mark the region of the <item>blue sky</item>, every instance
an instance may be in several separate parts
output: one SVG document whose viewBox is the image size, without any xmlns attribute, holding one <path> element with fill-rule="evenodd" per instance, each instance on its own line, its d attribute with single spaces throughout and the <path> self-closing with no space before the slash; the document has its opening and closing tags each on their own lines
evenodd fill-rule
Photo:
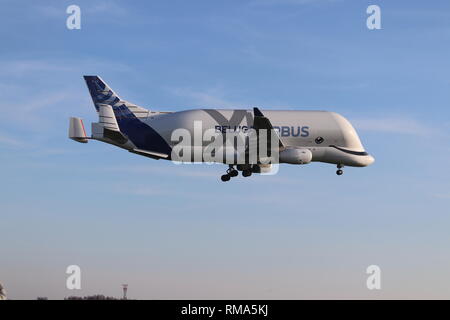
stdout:
<svg viewBox="0 0 450 320">
<path fill-rule="evenodd" d="M 449 213 L 450 198 L 449 147 L 450 63 L 450 3 L 446 1 L 347 1 L 343 0 L 155 1 L 2 1 L 0 20 L 0 162 L 2 166 L 0 193 L 0 279 L 11 298 L 60 297 L 101 293 L 119 297 L 122 283 L 129 283 L 129 297 L 141 299 L 215 298 L 450 298 Z M 354 124 L 366 149 L 377 158 L 369 168 L 347 168 L 345 174 L 338 178 L 332 165 L 283 166 L 277 175 L 241 178 L 225 184 L 218 180 L 225 168 L 218 165 L 192 165 L 178 166 L 133 155 L 108 145 L 93 141 L 84 146 L 67 139 L 68 117 L 79 116 L 87 123 L 96 121 L 96 114 L 82 78 L 84 74 L 98 74 L 123 98 L 153 110 L 174 111 L 198 107 L 331 110 L 342 114 Z M 82 290 L 73 292 L 65 289 L 66 267 L 75 263 L 82 268 Z M 367 291 L 365 269 L 373 263 L 382 269 L 382 291 Z M 366 28 L 366 7 L 372 3 L 381 6 L 382 29 L 371 31 Z M 65 8 L 73 3 L 81 6 L 81 30 L 67 30 Z"/>
</svg>

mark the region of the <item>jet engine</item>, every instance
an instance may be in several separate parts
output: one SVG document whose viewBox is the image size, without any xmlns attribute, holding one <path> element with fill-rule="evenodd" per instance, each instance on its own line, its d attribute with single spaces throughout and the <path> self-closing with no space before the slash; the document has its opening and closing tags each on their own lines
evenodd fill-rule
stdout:
<svg viewBox="0 0 450 320">
<path fill-rule="evenodd" d="M 289 148 L 280 152 L 279 157 L 279 162 L 281 163 L 298 164 L 307 164 L 311 162 L 312 158 L 312 154 L 310 150 L 306 148 Z"/>
</svg>

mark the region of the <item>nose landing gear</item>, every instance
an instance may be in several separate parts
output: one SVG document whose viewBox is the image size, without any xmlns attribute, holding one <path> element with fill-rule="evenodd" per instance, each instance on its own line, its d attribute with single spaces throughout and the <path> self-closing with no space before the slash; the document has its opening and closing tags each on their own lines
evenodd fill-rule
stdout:
<svg viewBox="0 0 450 320">
<path fill-rule="evenodd" d="M 341 169 L 344 167 L 342 164 L 338 164 L 337 166 L 338 170 L 337 169 L 336 174 L 340 176 L 341 175 L 345 172 Z"/>
</svg>

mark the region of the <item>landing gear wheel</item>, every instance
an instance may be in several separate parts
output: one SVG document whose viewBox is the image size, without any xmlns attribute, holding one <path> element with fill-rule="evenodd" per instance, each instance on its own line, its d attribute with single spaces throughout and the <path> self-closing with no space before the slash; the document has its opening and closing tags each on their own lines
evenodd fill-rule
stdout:
<svg viewBox="0 0 450 320">
<path fill-rule="evenodd" d="M 229 181 L 231 177 L 230 176 L 229 174 L 225 174 L 221 176 L 221 180 L 224 182 L 225 182 Z"/>
<path fill-rule="evenodd" d="M 230 177 L 234 177 L 238 176 L 238 171 L 234 169 L 235 168 L 231 165 L 230 165 L 226 172 Z"/>
<path fill-rule="evenodd" d="M 231 170 L 228 174 L 231 176 L 229 177 L 234 177 L 238 176 L 238 171 L 233 169 L 234 170 Z"/>
<path fill-rule="evenodd" d="M 244 177 L 248 177 L 252 175 L 252 171 L 250 170 L 243 170 L 242 172 L 242 176 Z"/>
<path fill-rule="evenodd" d="M 337 164 L 338 171 L 337 169 L 336 174 L 340 176 L 341 175 L 343 174 L 343 170 L 341 169 L 345 166 L 341 164 Z"/>
</svg>

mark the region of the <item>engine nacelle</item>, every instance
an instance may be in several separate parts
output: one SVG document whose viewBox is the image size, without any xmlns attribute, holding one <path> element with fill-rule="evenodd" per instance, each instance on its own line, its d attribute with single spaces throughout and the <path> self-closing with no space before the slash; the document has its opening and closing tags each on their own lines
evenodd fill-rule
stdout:
<svg viewBox="0 0 450 320">
<path fill-rule="evenodd" d="M 312 154 L 310 150 L 305 148 L 289 148 L 280 152 L 279 157 L 279 162 L 281 163 L 298 164 L 307 164 L 311 162 L 312 158 Z"/>
</svg>

